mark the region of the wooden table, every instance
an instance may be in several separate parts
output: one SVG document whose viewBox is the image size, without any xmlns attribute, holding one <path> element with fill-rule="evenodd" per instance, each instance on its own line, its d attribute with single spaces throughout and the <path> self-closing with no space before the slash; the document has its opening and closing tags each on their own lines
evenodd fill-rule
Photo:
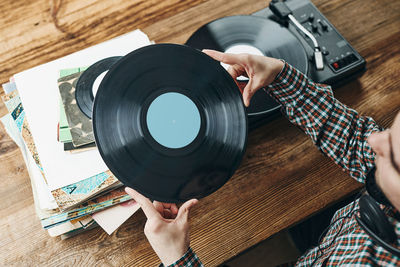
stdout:
<svg viewBox="0 0 400 267">
<path fill-rule="evenodd" d="M 192 214 L 192 246 L 206 265 L 213 266 L 220 264 L 275 233 L 296 223 L 361 187 L 328 159 L 319 153 L 308 138 L 281 116 L 268 124 L 250 133 L 247 151 L 240 168 L 227 184 L 210 196 L 202 199 Z M 267 6 L 267 1 L 253 0 L 168 0 L 98 1 L 90 0 L 48 1 L 2 0 L 0 6 L 0 82 L 4 83 L 15 73 L 66 55 L 138 28 L 142 29 L 155 42 L 183 43 L 200 26 L 214 19 L 229 15 L 252 13 Z M 28 174 L 19 150 L 0 125 L 0 266 L 14 264 L 20 266 L 45 265 L 119 266 L 123 265 L 146 266 L 155 265 L 159 262 L 144 236 L 143 229 L 145 218 L 142 212 L 138 212 L 110 236 L 98 228 L 63 241 L 58 238 L 50 238 L 41 226 L 35 214 L 32 194 Z M 336 90 L 337 98 L 362 113 L 373 117 L 383 126 L 390 126 L 400 106 L 400 1 L 386 0 L 313 0 L 316 5 L 367 61 L 367 70 L 362 77 Z M 5 107 L 0 105 L 1 114 L 5 114 Z"/>
</svg>

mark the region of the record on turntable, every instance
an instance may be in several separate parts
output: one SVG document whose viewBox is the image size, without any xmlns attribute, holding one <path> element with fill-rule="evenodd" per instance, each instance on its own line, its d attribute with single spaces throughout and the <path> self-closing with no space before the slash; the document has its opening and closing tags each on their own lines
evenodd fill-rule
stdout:
<svg viewBox="0 0 400 267">
<path fill-rule="evenodd" d="M 162 202 L 178 202 L 193 198 L 201 198 L 217 190 L 231 177 L 241 162 L 247 142 L 247 118 L 239 89 L 232 78 L 221 65 L 203 53 L 187 46 L 170 44 L 157 44 L 138 49 L 125 56 L 112 66 L 102 81 L 96 95 L 93 110 L 93 125 L 97 146 L 104 161 L 114 175 L 127 186 L 131 187 L 148 197 Z"/>
<path fill-rule="evenodd" d="M 286 28 L 274 21 L 265 18 L 254 16 L 240 15 L 221 18 L 213 21 L 199 28 L 188 40 L 185 44 L 198 49 L 212 49 L 229 53 L 247 53 L 272 57 L 284 60 L 302 72 L 307 74 L 308 68 L 308 64 L 307 55 L 300 41 Z M 258 90 L 252 99 L 250 105 L 247 109 L 248 117 L 257 116 L 261 116 L 272 112 L 276 110 L 281 106 L 262 90 Z"/>
</svg>

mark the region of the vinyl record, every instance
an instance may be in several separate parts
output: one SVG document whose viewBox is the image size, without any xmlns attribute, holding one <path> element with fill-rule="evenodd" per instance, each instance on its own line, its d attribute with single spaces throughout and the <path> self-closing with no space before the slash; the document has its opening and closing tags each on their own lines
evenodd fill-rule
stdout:
<svg viewBox="0 0 400 267">
<path fill-rule="evenodd" d="M 244 154 L 247 138 L 247 118 L 238 87 L 230 76 L 221 65 L 206 55 L 188 46 L 169 44 L 157 44 L 141 48 L 130 53 L 116 63 L 105 76 L 96 95 L 93 111 L 93 125 L 97 146 L 104 161 L 111 171 L 120 181 L 152 199 L 165 202 L 178 202 L 206 196 L 221 187 L 233 174 L 238 167 Z"/>
<path fill-rule="evenodd" d="M 93 87 L 97 78 L 103 73 L 109 70 L 113 64 L 119 60 L 122 56 L 116 56 L 112 57 L 106 58 L 95 63 L 85 70 L 79 78 L 76 87 L 75 96 L 77 104 L 80 109 L 88 118 L 92 119 L 92 111 L 94 99 Z"/>
<path fill-rule="evenodd" d="M 272 57 L 284 60 L 302 72 L 307 74 L 308 68 L 308 62 L 306 53 L 301 43 L 288 29 L 273 21 L 265 18 L 254 16 L 231 16 L 215 20 L 205 25 L 196 31 L 188 40 L 185 44 L 198 49 L 214 49 L 222 52 L 235 53 L 247 53 Z M 247 110 L 249 116 L 265 115 L 279 108 L 279 104 L 276 102 L 267 94 L 259 89 L 252 99 L 251 103 Z"/>
</svg>

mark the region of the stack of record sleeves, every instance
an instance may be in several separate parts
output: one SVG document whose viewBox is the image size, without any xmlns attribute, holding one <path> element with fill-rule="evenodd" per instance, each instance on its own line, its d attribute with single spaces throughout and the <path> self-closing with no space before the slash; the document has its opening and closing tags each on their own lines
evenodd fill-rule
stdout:
<svg viewBox="0 0 400 267">
<path fill-rule="evenodd" d="M 80 112 L 75 96 L 75 88 L 79 78 L 87 67 L 105 58 L 123 56 L 136 49 L 151 44 L 148 38 L 140 29 L 132 32 L 14 75 L 9 82 L 3 85 L 4 95 L 2 99 L 9 113 L 2 117 L 1 121 L 10 136 L 20 148 L 29 173 L 37 214 L 44 229 L 48 230 L 50 236 L 68 237 L 99 225 L 110 234 L 140 207 L 124 191 L 122 183 L 108 170 L 97 149 L 94 139 L 91 119 Z"/>
</svg>

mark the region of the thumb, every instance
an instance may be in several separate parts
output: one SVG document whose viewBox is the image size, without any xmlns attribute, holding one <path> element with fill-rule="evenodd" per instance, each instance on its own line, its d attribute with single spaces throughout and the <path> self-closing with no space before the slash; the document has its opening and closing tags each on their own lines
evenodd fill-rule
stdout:
<svg viewBox="0 0 400 267">
<path fill-rule="evenodd" d="M 253 87 L 253 83 L 252 79 L 250 79 L 247 84 L 243 90 L 243 101 L 245 106 L 248 107 L 250 105 L 250 101 L 253 95 L 255 94 L 256 90 L 255 91 Z"/>
<path fill-rule="evenodd" d="M 190 209 L 198 203 L 198 200 L 196 199 L 192 199 L 187 201 L 179 208 L 178 213 L 176 219 L 177 220 L 183 222 L 187 222 L 190 210 Z"/>
</svg>

